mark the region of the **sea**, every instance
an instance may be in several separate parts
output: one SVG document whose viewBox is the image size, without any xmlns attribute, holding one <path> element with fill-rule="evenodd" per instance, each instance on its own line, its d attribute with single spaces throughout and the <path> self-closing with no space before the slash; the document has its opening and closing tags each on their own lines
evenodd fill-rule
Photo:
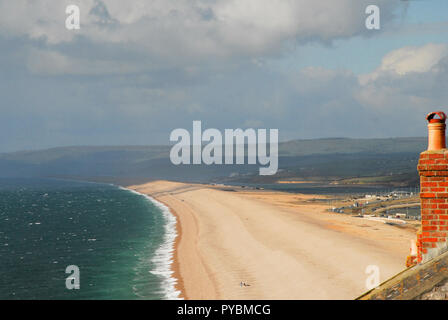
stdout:
<svg viewBox="0 0 448 320">
<path fill-rule="evenodd" d="M 0 179 L 0 299 L 78 299 L 113 300 L 124 299 L 128 300 L 141 299 L 159 300 L 164 299 L 179 299 L 180 294 L 175 287 L 177 280 L 173 277 L 172 267 L 174 243 L 176 236 L 176 220 L 167 207 L 148 196 L 114 185 L 51 179 L 9 179 Z M 73 265 L 80 273 L 73 271 Z"/>
</svg>

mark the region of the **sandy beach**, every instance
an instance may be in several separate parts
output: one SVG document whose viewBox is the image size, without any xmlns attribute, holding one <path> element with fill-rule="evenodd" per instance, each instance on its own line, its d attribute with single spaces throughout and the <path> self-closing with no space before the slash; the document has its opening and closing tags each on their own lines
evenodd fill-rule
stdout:
<svg viewBox="0 0 448 320">
<path fill-rule="evenodd" d="M 405 260 L 409 252 L 410 240 L 416 236 L 412 229 L 398 227 L 345 215 L 326 212 L 326 203 L 304 202 L 316 196 L 264 191 L 227 190 L 213 186 L 162 181 L 157 181 L 127 187 L 146 194 L 167 205 L 177 217 L 179 235 L 177 239 L 175 259 L 173 266 L 183 298 L 190 299 L 353 299 L 366 291 L 366 266 L 377 265 L 380 271 L 380 280 L 384 281 L 405 268 Z"/>
</svg>

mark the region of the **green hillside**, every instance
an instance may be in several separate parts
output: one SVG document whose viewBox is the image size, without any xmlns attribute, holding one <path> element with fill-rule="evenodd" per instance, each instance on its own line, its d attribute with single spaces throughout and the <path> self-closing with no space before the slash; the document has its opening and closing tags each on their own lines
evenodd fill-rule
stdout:
<svg viewBox="0 0 448 320">
<path fill-rule="evenodd" d="M 279 179 L 297 178 L 334 180 L 386 176 L 390 178 L 378 180 L 393 184 L 396 176 L 403 184 L 414 182 L 416 175 L 416 166 L 419 153 L 426 148 L 426 138 L 355 139 L 333 138 L 332 139 L 298 140 L 279 143 L 279 171 L 275 176 L 265 177 L 258 176 L 258 165 L 216 165 L 208 166 L 204 165 L 174 166 L 169 159 L 170 146 L 96 146 L 63 147 L 33 151 L 24 151 L 0 154 L 0 177 L 68 177 L 104 179 L 112 180 L 116 178 L 144 179 L 168 179 L 198 181 L 207 181 L 225 179 L 245 181 L 250 180 L 275 181 Z"/>
</svg>

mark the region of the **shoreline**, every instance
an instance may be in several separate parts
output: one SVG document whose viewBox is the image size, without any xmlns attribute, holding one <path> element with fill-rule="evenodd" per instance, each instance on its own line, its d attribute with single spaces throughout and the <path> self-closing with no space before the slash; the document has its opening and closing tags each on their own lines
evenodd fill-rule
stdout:
<svg viewBox="0 0 448 320">
<path fill-rule="evenodd" d="M 209 185 L 163 181 L 155 181 L 140 185 L 128 186 L 127 188 L 149 196 L 167 207 L 176 220 L 177 235 L 175 239 L 171 268 L 176 279 L 175 288 L 180 292 L 179 299 L 255 299 L 353 299 L 364 292 L 366 263 L 377 264 L 381 267 L 381 277 L 389 277 L 405 268 L 405 258 L 409 250 L 409 239 L 413 238 L 413 232 L 373 221 L 362 221 L 352 217 L 324 212 L 324 205 L 306 201 L 321 195 L 304 195 L 273 191 L 237 191 L 231 192 Z M 251 284 L 246 288 L 239 286 L 240 282 Z"/>
<path fill-rule="evenodd" d="M 144 197 L 161 210 L 163 215 L 165 210 L 175 219 L 174 228 L 175 226 L 175 235 L 173 243 L 168 242 L 162 243 L 161 247 L 155 251 L 160 250 L 165 244 L 172 245 L 173 250 L 172 257 L 171 261 L 168 262 L 169 264 L 168 272 L 172 272 L 172 275 L 165 279 L 167 281 L 173 280 L 174 284 L 173 283 L 174 292 L 179 292 L 176 298 L 181 299 L 186 299 L 185 289 L 183 285 L 183 281 L 180 275 L 180 271 L 178 255 L 179 250 L 178 249 L 179 244 L 182 233 L 178 215 L 175 211 L 162 201 L 148 194 L 142 193 L 130 187 L 118 186 L 120 188 L 124 190 L 132 192 Z M 172 300 L 172 298 L 166 293 L 166 300 Z M 165 233 L 164 238 L 168 235 Z M 168 220 L 166 223 L 169 224 Z M 154 270 L 150 272 L 154 272 Z"/>
<path fill-rule="evenodd" d="M 173 260 L 171 264 L 171 268 L 173 272 L 173 277 L 177 280 L 174 286 L 176 290 L 180 292 L 179 297 L 181 299 L 188 300 L 185 290 L 184 284 L 180 272 L 179 249 L 179 245 L 181 240 L 182 234 L 182 229 L 178 213 L 165 203 L 159 199 L 153 196 L 153 198 L 166 206 L 169 210 L 172 215 L 176 218 L 176 222 L 175 226 L 177 234 L 174 243 L 174 247 Z"/>
</svg>

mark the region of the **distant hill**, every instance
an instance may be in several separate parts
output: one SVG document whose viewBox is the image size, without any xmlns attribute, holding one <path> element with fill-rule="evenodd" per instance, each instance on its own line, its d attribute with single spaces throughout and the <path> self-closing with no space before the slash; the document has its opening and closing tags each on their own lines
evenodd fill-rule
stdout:
<svg viewBox="0 0 448 320">
<path fill-rule="evenodd" d="M 298 156 L 322 154 L 338 154 L 371 153 L 385 154 L 390 153 L 419 153 L 425 150 L 427 146 L 427 137 L 417 137 L 415 138 L 397 138 L 375 139 L 360 139 L 338 138 L 315 139 L 309 140 L 297 140 L 281 143 L 279 146 L 279 155 L 284 156 Z"/>
<path fill-rule="evenodd" d="M 210 166 L 201 165 L 179 166 L 172 165 L 169 159 L 170 146 L 110 146 L 88 147 L 63 147 L 34 151 L 24 151 L 0 154 L 0 177 L 71 177 L 113 181 L 124 178 L 135 181 L 144 181 L 150 179 L 166 179 L 196 181 L 211 181 L 226 178 L 232 180 L 275 180 L 281 178 L 304 178 L 343 179 L 370 176 L 392 175 L 411 176 L 410 180 L 415 179 L 417 162 L 419 153 L 426 149 L 427 138 L 354 139 L 335 138 L 331 139 L 297 140 L 279 143 L 279 173 L 273 177 L 258 177 L 258 165 L 232 165 Z"/>
</svg>

